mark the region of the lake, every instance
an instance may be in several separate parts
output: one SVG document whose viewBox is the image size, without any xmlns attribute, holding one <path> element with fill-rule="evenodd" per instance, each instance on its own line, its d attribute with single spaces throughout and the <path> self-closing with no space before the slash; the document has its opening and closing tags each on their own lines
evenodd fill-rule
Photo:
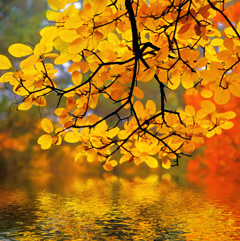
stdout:
<svg viewBox="0 0 240 241">
<path fill-rule="evenodd" d="M 67 177 L 51 177 L 41 179 L 41 176 L 26 180 L 8 179 L 2 180 L 0 184 L 0 240 L 91 240 L 107 241 L 124 240 L 191 240 L 206 240 L 215 241 L 240 240 L 240 196 L 239 191 L 240 184 L 239 180 L 235 180 L 231 183 L 221 180 L 216 182 L 213 187 L 202 183 L 198 185 L 188 182 L 182 183 L 174 179 L 167 173 L 163 175 L 152 174 L 144 178 L 137 177 L 131 178 L 122 178 L 110 174 L 99 177 L 85 177 L 81 176 Z"/>
</svg>

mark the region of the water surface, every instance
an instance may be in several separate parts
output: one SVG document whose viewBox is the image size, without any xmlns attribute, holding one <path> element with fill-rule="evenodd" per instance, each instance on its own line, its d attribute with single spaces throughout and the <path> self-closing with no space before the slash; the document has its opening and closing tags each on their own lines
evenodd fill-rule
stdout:
<svg viewBox="0 0 240 241">
<path fill-rule="evenodd" d="M 130 240 L 206 240 L 215 241 L 240 240 L 240 208 L 239 195 L 237 190 L 238 184 L 227 199 L 210 197 L 204 188 L 187 184 L 182 186 L 175 181 L 169 181 L 167 176 L 163 180 L 157 175 L 151 175 L 145 178 L 124 179 L 116 176 L 102 177 L 78 177 L 62 179 L 57 178 L 39 182 L 35 180 L 20 182 L 12 180 L 1 182 L 0 187 L 0 240 L 97 240 L 101 241 Z"/>
</svg>

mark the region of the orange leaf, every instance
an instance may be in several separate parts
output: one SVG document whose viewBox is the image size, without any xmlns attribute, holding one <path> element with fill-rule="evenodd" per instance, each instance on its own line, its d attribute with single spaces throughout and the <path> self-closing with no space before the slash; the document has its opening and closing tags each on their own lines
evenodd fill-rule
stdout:
<svg viewBox="0 0 240 241">
<path fill-rule="evenodd" d="M 138 87 L 134 87 L 133 93 L 137 98 L 142 99 L 144 96 L 144 94 L 142 90 Z"/>
<path fill-rule="evenodd" d="M 222 105 L 228 103 L 230 99 L 230 93 L 228 89 L 224 89 L 220 87 L 217 87 L 219 88 L 215 91 L 214 96 L 214 98 L 213 96 L 215 102 L 220 105 Z"/>
</svg>

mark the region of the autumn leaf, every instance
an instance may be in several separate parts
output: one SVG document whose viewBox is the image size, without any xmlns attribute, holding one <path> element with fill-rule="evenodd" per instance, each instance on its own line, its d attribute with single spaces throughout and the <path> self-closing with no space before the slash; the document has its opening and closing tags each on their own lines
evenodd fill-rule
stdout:
<svg viewBox="0 0 240 241">
<path fill-rule="evenodd" d="M 8 69 L 12 67 L 12 65 L 10 61 L 6 56 L 2 55 L 0 55 L 0 69 L 4 69 L 2 70 Z"/>
<path fill-rule="evenodd" d="M 41 125 L 42 129 L 47 133 L 52 133 L 53 131 L 53 125 L 51 121 L 49 119 L 45 118 L 43 120 L 42 118 Z"/>
<path fill-rule="evenodd" d="M 163 0 L 140 1 L 122 0 L 117 1 L 99 0 L 85 0 L 80 10 L 76 6 L 77 0 L 46 0 L 51 10 L 46 11 L 46 17 L 51 26 L 46 26 L 40 31 L 39 42 L 26 44 L 16 43 L 9 46 L 9 53 L 16 58 L 23 58 L 14 62 L 14 69 L 7 56 L 0 55 L 0 69 L 10 71 L 2 71 L 0 79 L 3 87 L 10 85 L 18 103 L 18 110 L 27 110 L 37 106 L 42 114 L 51 117 L 42 119 L 41 126 L 45 134 L 39 137 L 38 142 L 42 149 L 48 149 L 53 145 L 61 145 L 63 138 L 68 145 L 77 143 L 75 161 L 84 160 L 92 164 L 97 163 L 107 171 L 111 171 L 118 163 L 110 158 L 120 155 L 118 162 L 135 165 L 146 165 L 151 168 L 158 168 L 158 162 L 162 160 L 162 167 L 167 169 L 171 167 L 171 158 L 177 166 L 181 156 L 189 155 L 209 138 L 217 138 L 213 136 L 223 135 L 237 126 L 234 112 L 236 108 L 231 101 L 240 97 L 240 69 L 239 65 L 240 47 L 240 23 L 231 12 L 231 4 L 199 0 L 193 3 L 189 0 L 184 2 Z M 222 29 L 215 21 L 220 15 L 229 25 Z M 183 97 L 189 100 L 187 104 L 183 102 Z M 55 113 L 54 124 L 50 119 Z"/>
<path fill-rule="evenodd" d="M 93 6 L 92 8 L 94 13 L 97 14 L 98 14 L 104 11 L 107 5 L 108 0 L 107 2 L 107 0 L 94 0 Z"/>
<path fill-rule="evenodd" d="M 52 143 L 52 136 L 48 134 L 43 134 L 45 135 L 40 136 L 38 139 L 37 143 L 40 144 L 42 149 L 45 150 L 50 148 Z"/>
<path fill-rule="evenodd" d="M 8 51 L 12 56 L 17 57 L 22 57 L 32 54 L 33 52 L 32 48 L 24 44 L 17 43 L 19 44 L 14 44 L 9 47 L 8 50 Z"/>
</svg>

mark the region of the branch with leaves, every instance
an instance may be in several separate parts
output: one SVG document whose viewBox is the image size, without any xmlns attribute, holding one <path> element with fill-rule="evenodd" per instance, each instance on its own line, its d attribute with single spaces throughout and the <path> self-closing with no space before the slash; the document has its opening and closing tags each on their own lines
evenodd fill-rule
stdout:
<svg viewBox="0 0 240 241">
<path fill-rule="evenodd" d="M 70 143 L 78 143 L 76 161 L 86 156 L 88 162 L 99 161 L 106 170 L 112 170 L 118 163 L 133 162 L 137 165 L 145 163 L 152 168 L 157 167 L 160 159 L 164 169 L 179 164 L 179 158 L 191 154 L 197 146 L 204 143 L 204 139 L 213 136 L 218 128 L 227 129 L 232 127 L 231 119 L 236 116 L 233 111 L 218 114 L 217 105 L 227 104 L 232 95 L 240 97 L 239 55 L 240 51 L 240 24 L 234 25 L 224 13 L 224 2 L 183 0 L 176 1 L 136 0 L 109 0 L 85 1 L 81 9 L 76 9 L 74 3 L 78 0 L 63 0 L 53 1 L 47 0 L 51 8 L 46 15 L 50 25 L 40 30 L 41 40 L 34 48 L 26 44 L 17 43 L 9 46 L 9 52 L 13 57 L 23 58 L 18 69 L 14 68 L 6 56 L 0 55 L 0 69 L 13 69 L 1 76 L 0 82 L 4 83 L 9 82 L 13 87 L 13 92 L 23 98 L 18 107 L 19 110 L 28 110 L 34 105 L 44 108 L 48 106 L 46 97 L 52 93 L 56 95 L 56 107 L 55 112 L 59 125 L 55 130 L 51 118 L 44 118 L 41 123 L 43 130 L 47 133 L 39 137 L 38 142 L 44 150 L 54 145 L 61 145 L 62 139 Z M 167 108 L 168 93 L 177 91 L 183 86 L 187 94 L 199 94 L 205 98 L 201 103 L 201 107 L 197 111 L 192 105 L 186 105 L 184 109 L 176 110 Z M 70 63 L 68 70 L 72 77 L 64 88 L 56 77 L 57 66 Z M 222 32 L 211 22 L 218 12 L 229 22 L 229 27 Z M 144 87 L 152 84 L 159 90 L 157 98 L 147 96 Z M 112 110 L 104 116 L 98 116 L 105 101 L 111 104 Z M 116 152 L 122 155 L 119 161 L 113 159 Z"/>
</svg>

